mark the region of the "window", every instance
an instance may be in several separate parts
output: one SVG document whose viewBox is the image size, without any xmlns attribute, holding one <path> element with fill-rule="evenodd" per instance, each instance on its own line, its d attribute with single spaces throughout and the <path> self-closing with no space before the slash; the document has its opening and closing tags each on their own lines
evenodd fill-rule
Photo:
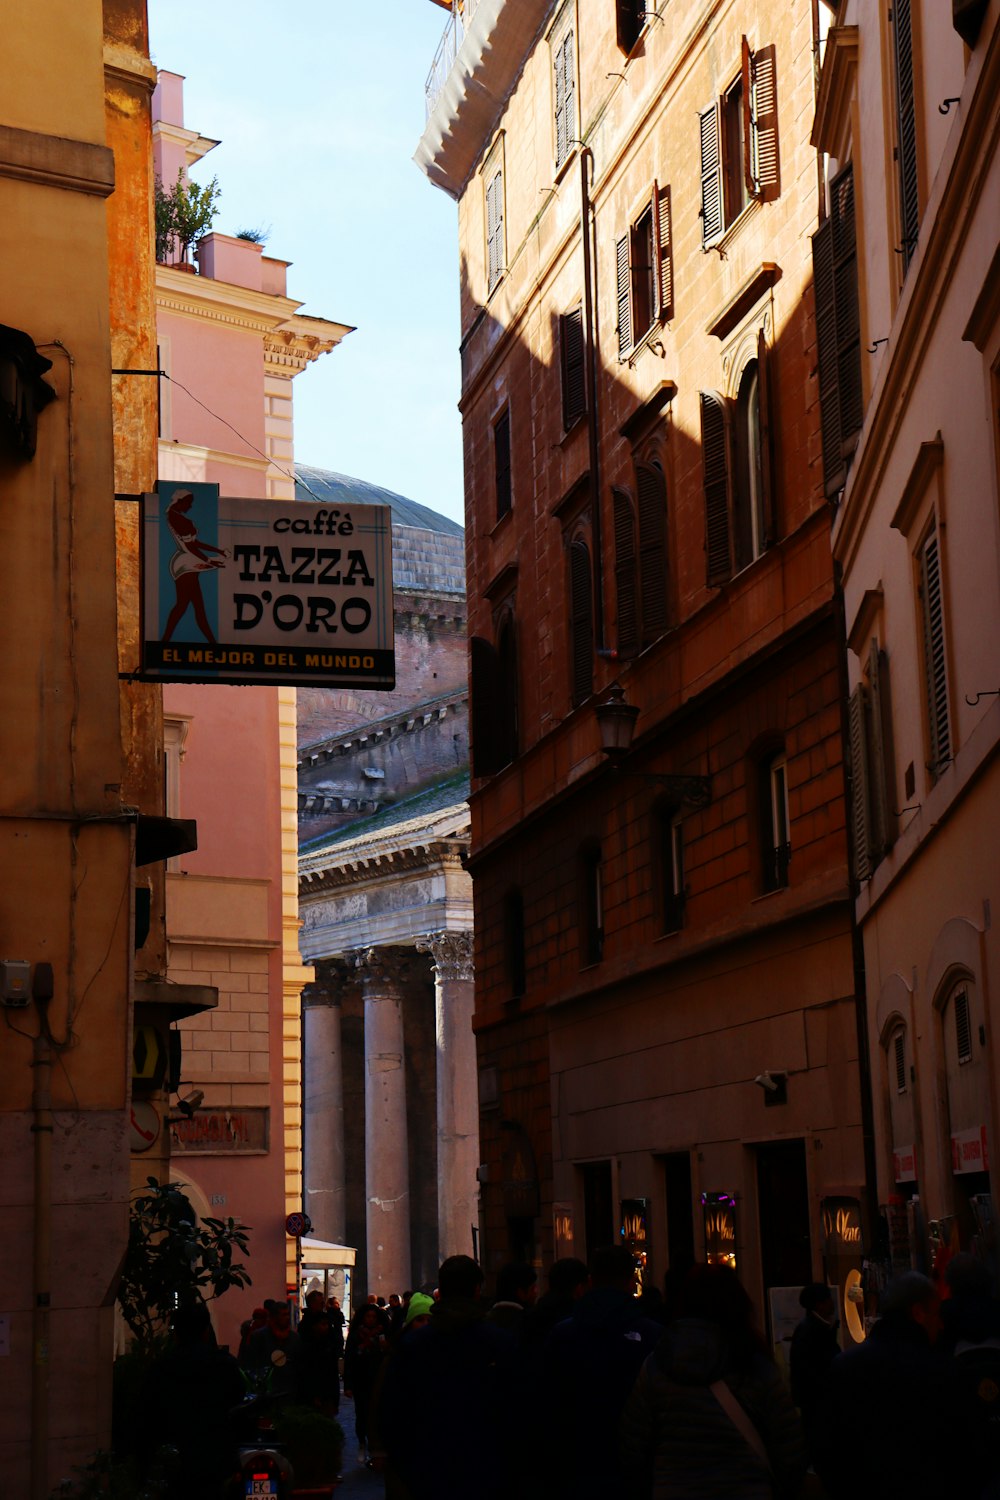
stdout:
<svg viewBox="0 0 1000 1500">
<path fill-rule="evenodd" d="M 504 207 L 504 186 L 502 160 L 494 154 L 487 167 L 485 195 L 486 207 L 487 281 L 488 292 L 492 292 L 505 270 Z"/>
<path fill-rule="evenodd" d="M 164 808 L 167 818 L 177 818 L 181 816 L 181 768 L 186 752 L 186 740 L 191 724 L 190 716 L 181 717 L 172 716 L 163 718 L 163 731 Z M 172 856 L 167 860 L 166 867 L 168 871 L 177 872 L 181 867 L 180 856 Z"/>
<path fill-rule="evenodd" d="M 624 360 L 631 349 L 641 344 L 655 324 L 669 321 L 674 316 L 673 293 L 673 262 L 670 187 L 654 184 L 652 197 L 628 232 L 616 244 L 617 309 L 618 321 L 617 331 L 619 360 Z"/>
<path fill-rule="evenodd" d="M 675 807 L 665 807 L 657 812 L 657 833 L 659 848 L 659 881 L 661 896 L 661 916 L 663 933 L 677 932 L 683 924 L 685 893 L 683 820 Z"/>
<path fill-rule="evenodd" d="M 708 245 L 724 233 L 753 198 L 762 202 L 774 201 L 780 194 L 780 170 L 777 123 L 775 46 L 769 45 L 754 53 L 743 36 L 741 72 L 722 95 L 700 114 L 702 244 Z"/>
<path fill-rule="evenodd" d="M 656 460 L 636 465 L 638 506 L 634 509 L 629 495 L 623 490 L 613 491 L 616 584 L 618 619 L 618 650 L 623 655 L 633 654 L 663 634 L 668 627 L 666 519 L 666 491 L 664 475 Z"/>
<path fill-rule="evenodd" d="M 554 78 L 555 153 L 557 171 L 563 164 L 569 155 L 576 134 L 575 109 L 575 79 L 574 34 L 571 28 L 558 33 L 558 40 L 553 40 L 552 50 Z"/>
<path fill-rule="evenodd" d="M 770 361 L 763 328 L 757 338 L 757 359 L 748 361 L 743 370 L 734 400 L 727 400 L 714 391 L 700 393 L 704 499 L 705 503 L 707 583 L 718 587 L 757 558 L 774 543 L 777 534 L 776 503 L 772 446 Z"/>
<path fill-rule="evenodd" d="M 630 53 L 634 47 L 645 24 L 646 10 L 646 0 L 617 0 L 617 45 L 626 54 Z"/>
<path fill-rule="evenodd" d="M 510 512 L 512 502 L 511 475 L 510 413 L 507 407 L 496 421 L 493 431 L 494 441 L 494 461 L 497 522 Z"/>
<path fill-rule="evenodd" d="M 581 943 L 584 964 L 598 963 L 602 959 L 604 938 L 603 917 L 602 865 L 600 846 L 593 846 L 584 850 L 581 859 L 581 887 L 582 922 Z"/>
<path fill-rule="evenodd" d="M 586 413 L 585 349 L 582 308 L 578 307 L 560 317 L 560 345 L 562 384 L 563 426 L 568 431 Z"/>
<path fill-rule="evenodd" d="M 896 1092 L 901 1095 L 907 1093 L 907 1076 L 905 1062 L 905 1031 L 901 1028 L 893 1035 L 891 1043 L 892 1063 L 894 1072 Z"/>
<path fill-rule="evenodd" d="M 780 752 L 762 762 L 759 769 L 761 806 L 760 831 L 762 862 L 762 888 L 766 893 L 788 886 L 791 847 L 787 787 L 787 765 L 784 753 Z"/>
<path fill-rule="evenodd" d="M 856 877 L 860 882 L 867 879 L 892 845 L 894 838 L 894 774 L 888 658 L 874 638 L 871 642 L 864 678 L 855 688 L 849 701 L 850 799 L 852 836 Z"/>
<path fill-rule="evenodd" d="M 951 759 L 951 746 L 941 563 L 938 529 L 935 520 L 918 551 L 919 593 L 923 631 L 923 652 L 926 702 L 929 737 L 929 770 L 935 780 Z"/>
<path fill-rule="evenodd" d="M 585 541 L 578 536 L 569 546 L 571 654 L 571 693 L 574 706 L 588 698 L 593 690 L 593 657 L 594 643 L 593 588 L 590 553 Z"/>
<path fill-rule="evenodd" d="M 516 660 L 513 616 L 508 616 L 500 626 L 497 646 L 482 636 L 471 636 L 469 665 L 470 687 L 471 751 L 472 775 L 481 777 L 495 774 L 511 762 L 517 754 L 518 724 Z"/>
<path fill-rule="evenodd" d="M 892 34 L 896 114 L 896 157 L 898 176 L 901 242 L 899 246 L 904 274 L 915 251 L 919 232 L 919 208 L 916 129 L 913 69 L 913 46 L 911 0 L 892 0 L 890 15 Z"/>
<path fill-rule="evenodd" d="M 819 391 L 825 493 L 834 496 L 845 484 L 848 462 L 864 417 L 861 368 L 860 325 L 853 174 L 850 163 L 830 184 L 831 212 L 813 238 L 814 293 L 816 309 Z"/>
</svg>

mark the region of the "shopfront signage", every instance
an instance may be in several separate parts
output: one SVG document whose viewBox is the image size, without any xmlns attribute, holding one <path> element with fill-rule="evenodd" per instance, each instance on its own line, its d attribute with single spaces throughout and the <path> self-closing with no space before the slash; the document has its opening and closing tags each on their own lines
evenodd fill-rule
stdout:
<svg viewBox="0 0 1000 1500">
<path fill-rule="evenodd" d="M 258 1154 L 266 1152 L 268 1147 L 268 1124 L 269 1110 L 265 1107 L 248 1107 L 241 1109 L 199 1109 L 188 1119 L 178 1119 L 171 1122 L 171 1154 L 225 1155 Z"/>
<path fill-rule="evenodd" d="M 980 1125 L 970 1129 L 952 1134 L 951 1141 L 953 1174 L 959 1175 L 989 1171 L 987 1138 L 985 1125 Z"/>
<path fill-rule="evenodd" d="M 893 1157 L 894 1180 L 898 1183 L 915 1181 L 917 1176 L 915 1148 L 912 1144 L 894 1148 Z"/>
<path fill-rule="evenodd" d="M 736 1250 L 736 1205 L 734 1196 L 726 1193 L 703 1193 L 702 1198 L 704 1220 L 706 1261 L 710 1264 L 721 1264 L 735 1270 L 737 1261 Z"/>
<path fill-rule="evenodd" d="M 353 505 L 340 509 L 297 502 L 278 502 L 224 497 L 215 484 L 160 481 L 157 493 L 143 496 L 142 548 L 143 590 L 141 676 L 148 680 L 280 685 L 335 686 L 379 690 L 395 686 L 390 509 L 384 506 Z"/>
</svg>

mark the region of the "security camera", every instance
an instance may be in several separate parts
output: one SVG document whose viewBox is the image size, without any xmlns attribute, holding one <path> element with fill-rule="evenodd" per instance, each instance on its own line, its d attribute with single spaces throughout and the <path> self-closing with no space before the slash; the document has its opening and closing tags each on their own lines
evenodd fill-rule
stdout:
<svg viewBox="0 0 1000 1500">
<path fill-rule="evenodd" d="M 754 1083 L 769 1092 L 777 1092 L 779 1088 L 779 1083 L 769 1070 L 765 1070 L 754 1077 Z"/>
<path fill-rule="evenodd" d="M 185 1118 L 190 1119 L 203 1103 L 204 1097 L 204 1092 L 196 1088 L 177 1101 L 177 1108 Z"/>
</svg>

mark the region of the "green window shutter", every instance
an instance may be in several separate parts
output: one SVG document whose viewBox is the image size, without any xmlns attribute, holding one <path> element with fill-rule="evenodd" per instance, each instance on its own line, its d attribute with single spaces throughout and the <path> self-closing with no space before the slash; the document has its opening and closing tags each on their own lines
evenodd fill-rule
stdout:
<svg viewBox="0 0 1000 1500">
<path fill-rule="evenodd" d="M 670 187 L 654 184 L 654 209 L 655 255 L 657 270 L 657 312 L 661 321 L 668 322 L 674 317 L 673 255 Z"/>
<path fill-rule="evenodd" d="M 714 392 L 700 392 L 702 454 L 706 527 L 707 582 L 711 587 L 725 582 L 731 575 L 729 506 L 729 469 L 725 410 L 722 398 Z"/>
<path fill-rule="evenodd" d="M 764 202 L 774 201 L 780 195 L 780 170 L 776 84 L 776 56 L 774 44 L 770 44 L 752 54 L 751 67 L 753 82 L 752 118 L 754 195 Z"/>
<path fill-rule="evenodd" d="M 722 234 L 723 226 L 722 165 L 721 158 L 721 135 L 718 102 L 699 114 L 700 136 L 702 211 L 702 243 L 707 244 Z"/>
<path fill-rule="evenodd" d="M 617 605 L 617 637 L 618 651 L 621 656 L 631 656 L 637 651 L 639 639 L 637 596 L 637 578 L 634 517 L 631 503 L 624 491 L 614 490 L 613 495 L 613 507 L 615 550 L 615 570 Z"/>
<path fill-rule="evenodd" d="M 666 491 L 662 471 L 655 465 L 641 465 L 636 469 L 639 543 L 639 568 L 641 615 L 641 637 L 643 646 L 662 635 L 668 627 L 667 590 Z"/>
<path fill-rule="evenodd" d="M 617 327 L 619 360 L 623 360 L 632 344 L 630 289 L 629 236 L 625 235 L 617 243 L 616 252 L 617 300 Z"/>
<path fill-rule="evenodd" d="M 593 684 L 593 657 L 594 635 L 592 578 L 589 549 L 584 541 L 578 540 L 572 543 L 569 550 L 571 621 L 571 680 L 572 700 L 575 706 L 591 695 Z"/>
<path fill-rule="evenodd" d="M 895 60 L 898 168 L 901 218 L 903 265 L 907 268 L 916 246 L 919 229 L 919 210 L 915 105 L 914 96 L 911 0 L 894 0 L 891 13 Z"/>
<path fill-rule="evenodd" d="M 563 424 L 567 431 L 586 412 L 585 355 L 582 309 L 578 307 L 562 317 L 560 321 L 562 378 Z"/>
</svg>

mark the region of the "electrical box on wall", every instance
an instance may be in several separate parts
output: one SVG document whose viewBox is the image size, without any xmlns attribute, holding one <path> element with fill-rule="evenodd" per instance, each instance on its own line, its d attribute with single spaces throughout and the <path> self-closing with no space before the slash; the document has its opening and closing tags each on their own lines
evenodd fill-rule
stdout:
<svg viewBox="0 0 1000 1500">
<path fill-rule="evenodd" d="M 27 960 L 0 960 L 0 1000 L 4 1005 L 14 1008 L 22 1008 L 28 1006 L 31 996 L 31 965 Z"/>
</svg>

